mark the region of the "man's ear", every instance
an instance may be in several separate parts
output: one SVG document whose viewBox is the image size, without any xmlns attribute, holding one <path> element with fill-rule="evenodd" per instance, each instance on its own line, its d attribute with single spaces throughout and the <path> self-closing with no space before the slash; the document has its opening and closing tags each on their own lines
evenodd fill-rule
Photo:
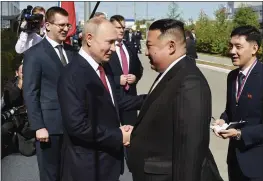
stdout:
<svg viewBox="0 0 263 181">
<path fill-rule="evenodd" d="M 174 40 L 170 40 L 169 43 L 168 47 L 169 45 L 169 53 L 170 55 L 175 53 L 176 49 L 176 44 Z"/>
<path fill-rule="evenodd" d="M 87 44 L 90 48 L 92 40 L 93 39 L 93 35 L 91 33 L 87 33 L 85 37 Z"/>
<path fill-rule="evenodd" d="M 48 33 L 50 31 L 49 27 L 50 29 L 50 23 L 49 22 L 45 22 L 45 28 Z"/>
<path fill-rule="evenodd" d="M 258 44 L 256 43 L 254 43 L 252 49 L 252 55 L 254 55 L 258 52 L 259 48 Z"/>
</svg>

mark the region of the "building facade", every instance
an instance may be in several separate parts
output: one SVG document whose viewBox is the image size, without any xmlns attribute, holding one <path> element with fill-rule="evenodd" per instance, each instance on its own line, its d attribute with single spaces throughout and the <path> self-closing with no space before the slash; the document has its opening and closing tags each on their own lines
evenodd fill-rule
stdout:
<svg viewBox="0 0 263 181">
<path fill-rule="evenodd" d="M 19 1 L 5 1 L 3 2 L 2 0 L 1 5 L 1 28 L 10 28 L 10 18 L 12 17 L 20 14 L 20 5 Z"/>
<path fill-rule="evenodd" d="M 263 26 L 263 13 L 262 15 L 263 11 L 263 2 L 234 2 L 232 1 L 227 3 L 227 11 L 228 19 L 232 20 L 235 13 L 242 4 L 246 5 L 250 7 L 254 10 L 254 12 L 258 13 L 259 20 L 258 18 L 258 20 L 261 25 L 262 28 Z"/>
</svg>

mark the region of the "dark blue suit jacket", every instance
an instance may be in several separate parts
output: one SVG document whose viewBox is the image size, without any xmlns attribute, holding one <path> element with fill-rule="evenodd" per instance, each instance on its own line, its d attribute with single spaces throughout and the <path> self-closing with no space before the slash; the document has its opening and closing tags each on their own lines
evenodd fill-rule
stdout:
<svg viewBox="0 0 263 181">
<path fill-rule="evenodd" d="M 234 139 L 230 139 L 228 154 L 228 164 L 231 164 L 236 157 L 242 171 L 244 175 L 250 178 L 253 177 L 263 177 L 263 126 L 262 122 L 263 104 L 263 66 L 261 62 L 257 62 L 255 66 L 252 70 L 248 78 L 244 87 L 238 103 L 236 103 L 236 99 L 235 95 L 236 91 L 236 79 L 239 73 L 239 69 L 234 70 L 229 73 L 227 81 L 227 97 L 226 110 L 221 116 L 227 123 L 232 122 L 243 120 L 249 122 L 241 129 L 242 135 L 242 139 L 238 141 Z"/>
<path fill-rule="evenodd" d="M 63 159 L 61 164 L 62 168 L 61 180 L 66 181 L 87 181 L 99 181 L 118 180 L 123 170 L 123 139 L 121 130 L 119 129 L 121 122 L 119 118 L 119 109 L 129 110 L 130 109 L 140 109 L 143 101 L 143 96 L 116 96 L 114 80 L 113 81 L 111 72 L 106 72 L 113 93 L 115 105 L 113 103 L 110 94 L 108 93 L 99 77 L 87 61 L 81 55 L 76 55 L 73 61 L 65 67 L 59 80 L 58 87 L 58 94 L 63 120 L 63 125 L 65 130 L 63 143 L 62 154 Z M 105 70 L 109 70 L 108 66 Z"/>
<path fill-rule="evenodd" d="M 63 69 L 63 65 L 60 60 L 56 52 L 50 43 L 44 38 L 41 42 L 32 47 L 25 52 L 23 66 L 23 94 L 28 113 L 28 116 L 31 127 L 33 130 L 37 130 L 41 128 L 47 128 L 49 134 L 63 134 L 61 113 L 57 95 L 57 82 L 60 75 L 61 70 Z M 64 48 L 66 52 L 69 62 L 74 53 L 73 49 L 70 45 L 64 44 Z"/>
</svg>

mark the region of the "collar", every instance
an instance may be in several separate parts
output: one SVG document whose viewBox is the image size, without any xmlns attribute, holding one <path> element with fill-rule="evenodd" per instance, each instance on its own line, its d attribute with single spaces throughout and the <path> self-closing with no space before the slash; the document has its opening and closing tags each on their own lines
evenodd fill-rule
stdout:
<svg viewBox="0 0 263 181">
<path fill-rule="evenodd" d="M 87 59 L 87 61 L 92 67 L 95 71 L 97 71 L 99 66 L 99 65 L 87 52 L 86 53 L 82 47 L 79 51 L 79 53 L 86 61 Z"/>
<path fill-rule="evenodd" d="M 119 43 L 118 41 L 115 41 L 115 45 L 116 47 Z M 121 45 L 125 44 L 123 42 L 123 39 L 120 43 L 123 44 Z"/>
<path fill-rule="evenodd" d="M 60 44 L 48 37 L 48 35 L 44 36 L 46 37 L 47 41 L 51 44 L 53 48 L 56 48 L 57 45 L 62 45 L 63 47 L 63 41 L 62 44 Z"/>
<path fill-rule="evenodd" d="M 240 69 L 239 72 L 240 74 L 240 72 L 244 75 L 246 76 L 248 72 L 250 69 L 250 68 L 253 69 L 253 67 L 257 64 L 255 63 L 254 65 L 254 61 L 252 64 L 243 70 Z M 252 68 L 250 67 L 253 66 Z M 256 59 L 255 61 L 257 61 Z"/>
<path fill-rule="evenodd" d="M 184 55 L 175 60 L 174 62 L 170 64 L 168 68 L 163 72 L 163 76 L 177 63 L 187 55 L 185 53 Z"/>
</svg>

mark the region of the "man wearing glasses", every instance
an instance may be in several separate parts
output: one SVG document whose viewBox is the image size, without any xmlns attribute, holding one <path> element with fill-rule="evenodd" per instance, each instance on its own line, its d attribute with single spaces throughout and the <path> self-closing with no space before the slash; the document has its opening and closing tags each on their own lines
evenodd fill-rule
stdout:
<svg viewBox="0 0 263 181">
<path fill-rule="evenodd" d="M 59 180 L 60 160 L 60 154 L 63 130 L 61 114 L 57 94 L 57 81 L 64 66 L 72 60 L 73 52 L 73 47 L 63 43 L 66 38 L 71 26 L 69 23 L 68 15 L 67 11 L 59 7 L 52 7 L 47 10 L 45 18 L 46 36 L 42 41 L 25 52 L 23 69 L 24 77 L 23 91 L 26 106 L 27 106 L 28 115 L 31 129 L 36 131 L 36 147 L 37 157 L 40 174 L 40 181 L 54 181 Z"/>
</svg>

